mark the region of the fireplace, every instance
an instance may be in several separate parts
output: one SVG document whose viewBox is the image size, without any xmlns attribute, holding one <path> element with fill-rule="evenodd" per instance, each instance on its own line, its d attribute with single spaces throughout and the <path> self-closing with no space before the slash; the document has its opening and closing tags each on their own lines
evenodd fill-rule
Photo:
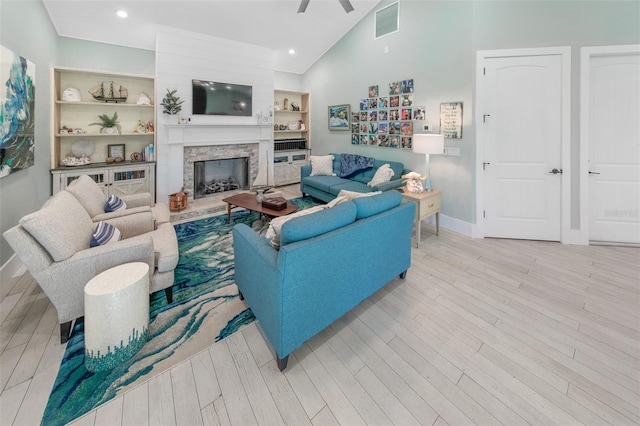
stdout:
<svg viewBox="0 0 640 426">
<path fill-rule="evenodd" d="M 199 161 L 194 161 L 194 199 L 202 198 L 208 195 L 217 194 L 224 192 L 249 188 L 249 157 L 222 159 Z"/>
<path fill-rule="evenodd" d="M 191 199 L 195 199 L 220 195 L 227 191 L 242 190 L 250 189 L 252 183 L 257 176 L 259 165 L 259 143 L 236 143 L 231 144 L 192 146 L 185 146 L 183 154 L 183 179 L 185 190 Z"/>
</svg>

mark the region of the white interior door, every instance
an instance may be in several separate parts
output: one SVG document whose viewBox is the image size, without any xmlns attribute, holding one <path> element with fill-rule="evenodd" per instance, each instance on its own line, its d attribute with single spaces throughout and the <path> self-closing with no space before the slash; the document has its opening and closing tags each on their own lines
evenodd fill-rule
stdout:
<svg viewBox="0 0 640 426">
<path fill-rule="evenodd" d="M 611 54 L 591 57 L 589 63 L 588 129 L 589 147 L 589 240 L 599 241 L 640 244 L 640 52 L 621 54 Z"/>
<path fill-rule="evenodd" d="M 561 237 L 562 184 L 563 98 L 562 58 L 561 54 L 484 58 L 484 74 L 480 83 L 484 84 L 478 117 L 482 116 L 482 122 L 478 123 L 484 143 L 484 150 L 478 154 L 483 160 L 484 200 L 484 235 L 489 237 L 515 238 L 559 241 Z"/>
</svg>

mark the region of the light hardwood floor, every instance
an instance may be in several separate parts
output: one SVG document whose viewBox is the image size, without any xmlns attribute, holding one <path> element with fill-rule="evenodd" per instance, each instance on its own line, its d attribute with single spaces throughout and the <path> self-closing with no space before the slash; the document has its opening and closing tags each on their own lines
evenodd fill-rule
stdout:
<svg viewBox="0 0 640 426">
<path fill-rule="evenodd" d="M 255 323 L 78 419 L 73 425 L 252 424 L 305 424 L 540 425 L 628 425 L 640 423 L 640 249 L 599 246 L 569 246 L 547 242 L 468 238 L 443 229 L 437 238 L 432 227 L 424 222 L 420 249 L 412 249 L 412 265 L 405 280 L 394 280 L 293 353 L 284 374 L 279 372 L 271 352 Z M 0 424 L 34 425 L 39 423 L 65 347 L 59 343 L 55 311 L 28 273 L 1 285 Z"/>
</svg>

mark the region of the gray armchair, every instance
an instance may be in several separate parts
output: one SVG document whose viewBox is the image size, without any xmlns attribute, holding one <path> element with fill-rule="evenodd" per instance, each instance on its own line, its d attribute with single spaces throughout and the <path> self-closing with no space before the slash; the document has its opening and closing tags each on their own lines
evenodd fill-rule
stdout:
<svg viewBox="0 0 640 426">
<path fill-rule="evenodd" d="M 68 340 L 73 320 L 84 316 L 84 285 L 99 273 L 120 264 L 139 261 L 147 263 L 150 268 L 150 293 L 165 289 L 168 302 L 172 302 L 172 287 L 174 280 L 174 271 L 178 261 L 178 245 L 175 231 L 171 223 L 160 223 L 155 230 L 151 210 L 111 218 L 105 221 L 116 227 L 122 234 L 122 240 L 96 247 L 89 247 L 95 225 L 90 216 L 77 199 L 68 191 L 60 191 L 47 200 L 41 209 L 20 219 L 19 224 L 4 232 L 4 237 L 56 308 L 60 325 L 61 344 Z"/>
</svg>

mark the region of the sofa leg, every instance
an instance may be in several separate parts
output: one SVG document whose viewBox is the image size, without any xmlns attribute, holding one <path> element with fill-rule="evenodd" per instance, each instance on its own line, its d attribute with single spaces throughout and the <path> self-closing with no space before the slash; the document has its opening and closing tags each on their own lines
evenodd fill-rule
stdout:
<svg viewBox="0 0 640 426">
<path fill-rule="evenodd" d="M 239 293 L 239 298 L 240 300 L 244 300 L 244 296 L 242 292 L 240 290 Z"/>
<path fill-rule="evenodd" d="M 282 371 L 287 367 L 288 359 L 289 356 L 287 355 L 286 357 L 282 358 L 277 358 L 277 364 L 280 371 Z"/>
<path fill-rule="evenodd" d="M 405 279 L 407 274 L 407 270 L 406 270 L 402 272 L 399 276 L 400 279 Z"/>
<path fill-rule="evenodd" d="M 173 300 L 172 287 L 169 287 L 164 290 L 169 305 L 170 304 L 174 301 Z"/>
<path fill-rule="evenodd" d="M 64 323 L 60 324 L 60 338 L 61 344 L 63 344 L 67 343 L 70 337 L 71 328 L 72 324 L 72 320 Z"/>
</svg>

